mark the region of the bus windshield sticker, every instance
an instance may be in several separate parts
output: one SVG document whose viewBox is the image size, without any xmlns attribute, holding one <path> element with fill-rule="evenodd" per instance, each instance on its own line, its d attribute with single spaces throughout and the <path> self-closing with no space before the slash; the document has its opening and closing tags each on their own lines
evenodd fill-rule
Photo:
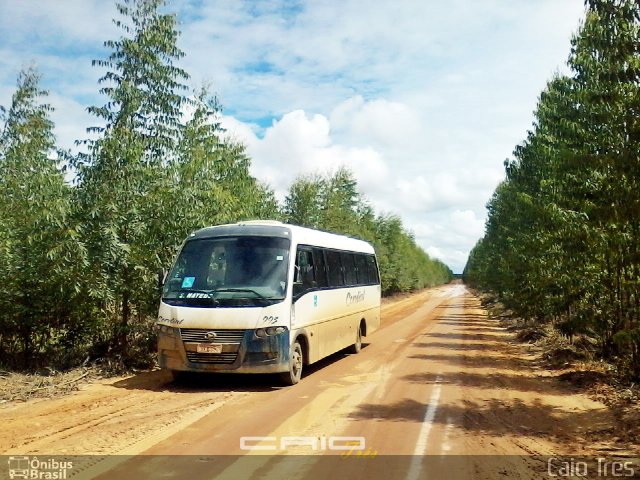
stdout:
<svg viewBox="0 0 640 480">
<path fill-rule="evenodd" d="M 277 255 L 276 258 L 277 261 L 282 261 L 284 260 L 284 256 L 282 255 Z"/>
<path fill-rule="evenodd" d="M 194 285 L 195 279 L 195 277 L 184 277 L 181 287 L 182 288 L 190 288 Z"/>
</svg>

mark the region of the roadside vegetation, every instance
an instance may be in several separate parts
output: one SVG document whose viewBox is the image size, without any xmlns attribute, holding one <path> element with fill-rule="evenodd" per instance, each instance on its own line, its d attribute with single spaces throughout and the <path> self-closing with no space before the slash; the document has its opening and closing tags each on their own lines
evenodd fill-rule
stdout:
<svg viewBox="0 0 640 480">
<path fill-rule="evenodd" d="M 99 359 L 109 364 L 132 366 L 150 364 L 156 344 L 153 328 L 159 297 L 156 277 L 158 270 L 169 266 L 182 240 L 195 228 L 247 219 L 276 219 L 359 237 L 373 243 L 378 251 L 384 294 L 409 291 L 450 281 L 451 271 L 422 251 L 396 215 L 376 214 L 359 193 L 354 176 L 346 169 L 295 180 L 283 206 L 278 203 L 271 188 L 250 174 L 251 161 L 243 145 L 225 139 L 220 123 L 220 106 L 209 88 L 189 89 L 189 74 L 177 66 L 184 53 L 178 47 L 178 21 L 174 15 L 165 13 L 164 0 L 126 0 L 118 5 L 119 17 L 113 22 L 122 29 L 122 37 L 104 43 L 111 54 L 93 62 L 102 74 L 97 86 L 105 103 L 87 107 L 95 119 L 74 153 L 57 148 L 47 93 L 40 86 L 41 77 L 35 68 L 27 68 L 18 75 L 17 87 L 9 107 L 0 109 L 0 322 L 0 368 L 71 367 Z"/>
<path fill-rule="evenodd" d="M 512 314 L 522 319 L 528 327 L 550 326 L 573 345 L 580 341 L 594 357 L 611 361 L 620 376 L 640 380 L 640 4 L 633 0 L 587 0 L 586 18 L 574 38 L 568 64 L 571 74 L 554 76 L 540 96 L 533 127 L 522 144 L 516 147 L 512 158 L 505 161 L 506 179 L 498 187 L 488 205 L 488 218 L 485 235 L 471 252 L 464 274 L 465 281 L 472 286 L 490 293 Z"/>
</svg>

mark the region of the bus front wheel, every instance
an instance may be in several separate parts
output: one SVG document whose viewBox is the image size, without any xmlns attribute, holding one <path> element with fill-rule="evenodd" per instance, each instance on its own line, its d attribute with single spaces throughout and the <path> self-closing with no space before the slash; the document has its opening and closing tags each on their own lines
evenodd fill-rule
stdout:
<svg viewBox="0 0 640 480">
<path fill-rule="evenodd" d="M 281 374 L 281 380 L 287 385 L 295 385 L 300 381 L 303 367 L 303 355 L 302 348 L 299 342 L 296 340 L 292 346 L 290 351 L 289 366 L 289 370 Z"/>
</svg>

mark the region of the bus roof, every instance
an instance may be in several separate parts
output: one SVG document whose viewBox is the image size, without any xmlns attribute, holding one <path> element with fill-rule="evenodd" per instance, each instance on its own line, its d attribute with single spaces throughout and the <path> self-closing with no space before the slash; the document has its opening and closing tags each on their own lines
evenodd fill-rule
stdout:
<svg viewBox="0 0 640 480">
<path fill-rule="evenodd" d="M 342 250 L 374 254 L 374 249 L 370 244 L 364 241 L 345 236 L 270 220 L 268 221 L 254 220 L 230 224 L 213 226 L 200 229 L 192 233 L 187 240 L 229 236 L 262 236 L 290 238 L 294 244 L 302 244 Z"/>
</svg>

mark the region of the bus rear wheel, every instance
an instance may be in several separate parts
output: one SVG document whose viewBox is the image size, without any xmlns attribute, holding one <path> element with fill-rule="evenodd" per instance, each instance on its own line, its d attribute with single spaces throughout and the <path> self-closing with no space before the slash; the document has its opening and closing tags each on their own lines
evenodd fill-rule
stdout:
<svg viewBox="0 0 640 480">
<path fill-rule="evenodd" d="M 292 346 L 290 351 L 289 366 L 289 370 L 281 374 L 281 379 L 285 385 L 291 386 L 297 384 L 301 379 L 303 364 L 303 355 L 302 348 L 299 342 L 296 340 Z"/>
<path fill-rule="evenodd" d="M 361 351 L 362 345 L 362 338 L 363 328 L 361 323 L 358 327 L 356 339 L 355 343 L 349 347 L 349 352 L 355 354 L 359 353 Z"/>
</svg>

